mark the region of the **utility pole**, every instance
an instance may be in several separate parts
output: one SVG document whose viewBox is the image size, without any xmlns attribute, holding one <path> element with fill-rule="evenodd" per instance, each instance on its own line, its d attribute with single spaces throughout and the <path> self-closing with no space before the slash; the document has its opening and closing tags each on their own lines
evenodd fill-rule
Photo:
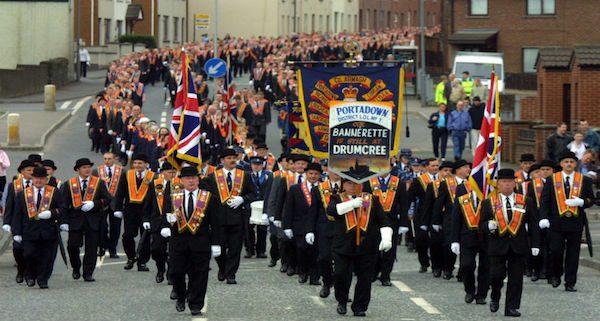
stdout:
<svg viewBox="0 0 600 321">
<path fill-rule="evenodd" d="M 420 54 L 420 64 L 421 68 L 420 73 L 420 93 L 422 105 L 426 105 L 426 87 L 425 83 L 426 79 L 426 57 L 425 50 L 426 52 L 425 35 L 425 0 L 420 0 L 419 4 L 420 18 L 420 42 L 419 46 Z"/>
<path fill-rule="evenodd" d="M 214 48 L 214 57 L 217 58 L 218 52 L 218 0 L 214 0 Z"/>
<path fill-rule="evenodd" d="M 81 69 L 80 71 L 81 66 L 80 59 L 80 50 L 81 28 L 81 0 L 77 0 L 77 37 L 76 41 L 77 41 L 76 47 L 77 52 L 76 53 L 76 80 L 79 81 L 80 79 Z"/>
<path fill-rule="evenodd" d="M 296 27 L 297 19 L 297 8 L 296 4 L 297 0 L 293 0 L 293 33 L 296 33 L 297 31 Z"/>
</svg>

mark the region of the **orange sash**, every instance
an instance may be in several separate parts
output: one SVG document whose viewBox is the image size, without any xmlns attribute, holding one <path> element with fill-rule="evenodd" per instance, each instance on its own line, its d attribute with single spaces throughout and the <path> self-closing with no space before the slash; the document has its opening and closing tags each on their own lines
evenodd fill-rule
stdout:
<svg viewBox="0 0 600 321">
<path fill-rule="evenodd" d="M 308 186 L 304 183 L 303 183 L 300 185 L 305 199 L 310 208 L 311 204 L 312 206 L 312 197 L 311 192 L 308 188 Z"/>
<path fill-rule="evenodd" d="M 434 197 L 437 198 L 439 194 L 439 188 L 441 184 L 444 181 L 441 179 L 439 179 L 433 182 Z"/>
<path fill-rule="evenodd" d="M 205 175 L 201 175 L 201 179 L 202 179 L 215 172 L 216 167 L 211 165 L 207 165 L 206 173 Z"/>
<path fill-rule="evenodd" d="M 456 191 L 458 185 L 455 177 L 451 176 L 453 177 L 450 177 L 445 180 L 447 183 L 448 191 L 451 198 L 452 203 L 454 202 Z"/>
<path fill-rule="evenodd" d="M 284 176 L 283 176 L 286 180 L 287 186 L 287 190 L 289 190 L 291 186 L 295 184 L 296 182 L 296 177 L 295 173 L 289 172 Z"/>
<path fill-rule="evenodd" d="M 515 181 L 516 179 L 517 184 L 520 184 L 526 181 L 525 179 L 523 170 L 520 170 L 516 172 L 515 177 L 516 175 Z"/>
<path fill-rule="evenodd" d="M 418 177 L 418 181 L 419 181 L 424 191 L 425 191 L 427 187 L 432 181 L 432 180 L 429 174 L 428 173 L 424 173 Z"/>
<path fill-rule="evenodd" d="M 136 182 L 136 170 L 128 170 L 127 175 L 127 182 L 129 197 L 131 203 L 140 204 L 142 203 L 146 195 L 149 188 L 149 185 L 152 180 L 154 174 L 152 171 L 148 170 L 144 178 L 143 179 L 142 183 L 138 189 Z"/>
<path fill-rule="evenodd" d="M 39 220 L 38 214 L 44 211 L 49 210 L 50 204 L 55 188 L 46 184 L 44 193 L 41 200 L 39 209 L 36 208 L 36 203 L 34 200 L 34 193 L 33 191 L 34 189 L 32 185 L 24 190 L 26 206 L 28 214 L 29 220 Z"/>
<path fill-rule="evenodd" d="M 19 174 L 17 178 L 13 181 L 13 184 L 15 195 L 19 192 L 23 190 L 24 186 L 23 185 L 23 179 L 21 174 Z"/>
<path fill-rule="evenodd" d="M 388 188 L 386 192 L 382 191 L 379 181 L 377 177 L 370 179 L 369 183 L 374 195 L 379 198 L 383 208 L 384 212 L 388 213 L 391 212 L 395 198 L 398 185 L 400 181 L 398 177 L 391 175 Z"/>
<path fill-rule="evenodd" d="M 72 203 L 73 207 L 77 209 L 82 206 L 83 201 L 93 201 L 97 189 L 98 181 L 99 183 L 99 178 L 95 176 L 91 176 L 88 178 L 89 182 L 83 200 L 82 199 L 81 191 L 79 183 L 79 177 L 74 177 L 69 180 L 69 185 L 72 198 Z"/>
<path fill-rule="evenodd" d="M 250 104 L 255 115 L 261 115 L 264 113 L 265 103 L 264 101 L 259 102 L 255 101 L 251 101 Z"/>
<path fill-rule="evenodd" d="M 372 205 L 372 195 L 367 193 L 362 193 L 361 196 L 363 199 L 363 206 L 358 209 L 354 209 L 351 211 L 345 214 L 345 220 L 347 232 L 348 232 L 355 228 L 356 234 L 356 245 L 359 246 L 361 242 L 360 239 L 360 231 L 367 232 Z M 345 193 L 340 195 L 342 203 L 351 200 Z"/>
<path fill-rule="evenodd" d="M 533 185 L 536 202 L 538 209 L 540 206 L 541 194 L 542 194 L 544 183 L 542 178 L 537 178 L 533 180 Z"/>
<path fill-rule="evenodd" d="M 197 233 L 197 229 L 201 224 L 205 216 L 205 210 L 207 209 L 210 198 L 210 192 L 203 190 L 199 190 L 195 210 L 188 222 L 183 207 L 184 202 L 183 198 L 185 193 L 182 191 L 173 194 L 172 198 L 173 206 L 177 219 L 178 232 L 183 233 L 186 228 L 194 235 Z"/>
<path fill-rule="evenodd" d="M 503 212 L 503 205 L 500 198 L 497 194 L 490 196 L 491 203 L 495 212 L 495 218 L 498 223 L 499 235 L 502 236 L 508 231 L 512 237 L 516 236 L 520 227 L 521 226 L 525 211 L 525 198 L 523 194 L 514 193 L 516 194 L 515 206 L 512 210 L 513 213 L 511 221 L 507 225 Z"/>
<path fill-rule="evenodd" d="M 154 188 L 156 200 L 159 210 L 159 214 L 162 215 L 163 213 L 164 194 L 166 187 L 166 183 L 164 178 L 161 174 L 157 179 L 154 180 Z"/>
<path fill-rule="evenodd" d="M 568 207 L 565 203 L 566 199 L 568 199 L 580 196 L 582 186 L 583 176 L 580 172 L 575 172 L 572 184 L 570 191 L 570 195 L 565 195 L 564 185 L 562 175 L 562 171 L 557 173 L 553 174 L 553 179 L 555 195 L 560 217 L 566 216 L 566 217 L 570 218 L 571 216 L 578 217 L 578 207 Z"/>
<path fill-rule="evenodd" d="M 121 174 L 122 167 L 117 165 L 115 165 L 115 167 L 114 172 L 110 181 L 107 185 L 106 183 L 109 193 L 113 196 L 115 196 L 116 191 Z M 107 173 L 106 167 L 107 166 L 103 165 L 98 168 L 99 174 L 100 179 L 101 179 L 105 182 L 106 182 L 108 178 Z"/>
<path fill-rule="evenodd" d="M 241 195 L 244 176 L 244 171 L 236 169 L 232 184 L 232 191 L 229 190 L 223 170 L 219 170 L 215 172 L 215 177 L 219 193 L 221 204 L 225 204 L 227 200 L 232 197 Z"/>
<path fill-rule="evenodd" d="M 466 223 L 469 230 L 477 230 L 479 223 L 480 219 L 481 201 L 479 201 L 476 210 L 473 205 L 472 192 L 473 191 L 471 187 L 468 183 L 464 183 L 465 187 L 467 191 L 467 194 L 462 195 L 458 198 L 462 211 Z"/>
</svg>

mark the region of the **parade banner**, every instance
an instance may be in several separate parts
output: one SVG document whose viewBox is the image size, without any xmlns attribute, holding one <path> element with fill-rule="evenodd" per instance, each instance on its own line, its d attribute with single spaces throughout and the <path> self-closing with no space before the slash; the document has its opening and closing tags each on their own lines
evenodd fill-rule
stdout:
<svg viewBox="0 0 600 321">
<path fill-rule="evenodd" d="M 305 154 L 309 154 L 309 149 L 307 145 L 308 138 L 307 137 L 307 132 L 304 125 L 301 105 L 290 102 L 285 106 L 285 117 L 287 118 L 285 131 L 288 139 L 288 151 L 292 153 Z"/>
<path fill-rule="evenodd" d="M 306 132 L 306 143 L 311 155 L 323 159 L 328 158 L 329 131 L 329 114 L 330 102 L 335 100 L 350 101 L 390 102 L 392 107 L 392 118 L 391 155 L 397 154 L 399 150 L 401 121 L 403 101 L 404 71 L 400 66 L 385 66 L 349 68 L 341 67 L 328 68 L 323 66 L 309 68 L 301 67 L 297 70 L 298 88 L 298 94 L 302 109 L 304 127 Z"/>
<path fill-rule="evenodd" d="M 387 173 L 390 169 L 390 148 L 392 144 L 392 102 L 387 102 L 330 101 L 329 130 L 329 169 L 341 176 L 357 183 L 363 183 L 374 177 Z"/>
</svg>

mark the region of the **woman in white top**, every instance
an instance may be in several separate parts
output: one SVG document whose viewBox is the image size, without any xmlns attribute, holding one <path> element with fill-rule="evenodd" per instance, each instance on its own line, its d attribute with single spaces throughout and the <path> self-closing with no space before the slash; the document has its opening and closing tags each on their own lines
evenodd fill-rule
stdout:
<svg viewBox="0 0 600 321">
<path fill-rule="evenodd" d="M 583 142 L 584 138 L 584 134 L 580 132 L 576 132 L 574 136 L 574 140 L 566 146 L 571 152 L 575 153 L 578 159 L 581 159 L 587 149 L 587 145 Z"/>
</svg>

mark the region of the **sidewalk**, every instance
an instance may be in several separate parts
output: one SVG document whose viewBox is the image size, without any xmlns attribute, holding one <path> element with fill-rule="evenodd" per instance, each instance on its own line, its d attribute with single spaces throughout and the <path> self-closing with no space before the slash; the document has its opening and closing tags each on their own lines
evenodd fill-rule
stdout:
<svg viewBox="0 0 600 321">
<path fill-rule="evenodd" d="M 0 116 L 0 148 L 7 150 L 42 150 L 49 135 L 69 119 L 71 115 L 71 111 L 58 111 L 54 112 L 44 111 L 19 111 L 20 117 L 20 145 L 16 146 L 8 146 L 7 143 L 7 114 Z"/>
</svg>

